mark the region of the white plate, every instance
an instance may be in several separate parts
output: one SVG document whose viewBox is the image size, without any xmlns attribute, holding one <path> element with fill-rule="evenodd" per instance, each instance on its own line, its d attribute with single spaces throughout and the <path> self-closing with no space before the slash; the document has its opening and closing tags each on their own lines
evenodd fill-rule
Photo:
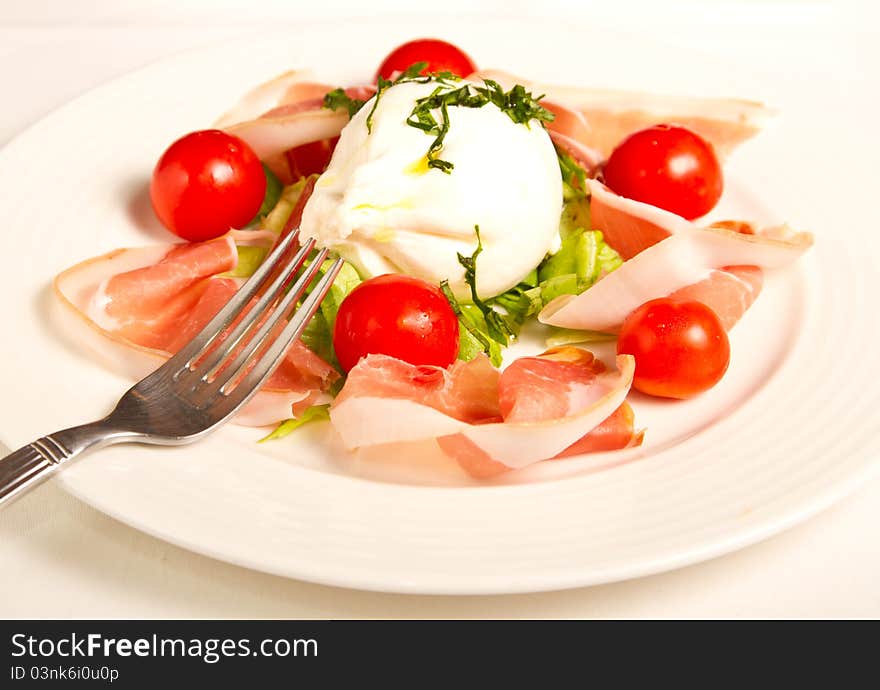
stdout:
<svg viewBox="0 0 880 690">
<path fill-rule="evenodd" d="M 61 474 L 62 484 L 85 501 L 135 527 L 201 553 L 260 570 L 330 584 L 397 592 L 492 593 L 546 590 L 618 580 L 681 566 L 753 543 L 815 513 L 856 486 L 876 464 L 879 443 L 871 413 L 877 403 L 878 359 L 861 355 L 861 343 L 877 343 L 877 323 L 868 304 L 875 276 L 857 227 L 827 242 L 829 228 L 815 228 L 818 244 L 795 270 L 771 276 L 761 297 L 732 334 L 733 361 L 724 382 L 698 400 L 667 404 L 636 399 L 637 421 L 649 429 L 643 450 L 540 464 L 490 485 L 475 485 L 426 447 L 387 457 L 346 456 L 329 426 L 315 426 L 277 443 L 256 445 L 260 431 L 229 426 L 197 445 L 172 450 L 123 445 L 94 454 Z M 31 128 L 0 153 L 0 244 L 6 330 L 0 363 L 4 385 L 0 431 L 11 446 L 106 413 L 127 384 L 70 345 L 52 324 L 50 279 L 64 267 L 114 248 L 169 240 L 153 219 L 144 189 L 153 163 L 166 144 L 182 133 L 206 126 L 251 85 L 291 67 L 314 67 L 324 79 L 341 82 L 366 78 L 389 46 L 426 31 L 405 23 L 360 24 L 311 26 L 174 58 L 140 71 L 81 97 Z M 710 61 L 651 43 L 592 29 L 507 22 L 492 32 L 435 22 L 430 30 L 471 48 L 476 61 L 547 80 L 718 94 L 738 83 L 758 87 L 726 66 L 723 87 Z M 733 174 L 722 210 L 764 219 L 772 215 Z M 748 161 L 743 169 L 783 171 L 797 160 Z M 629 60 L 602 60 L 602 70 L 584 70 L 585 56 L 620 55 L 623 44 Z M 554 38 L 537 47 L 533 40 L 545 30 Z"/>
</svg>

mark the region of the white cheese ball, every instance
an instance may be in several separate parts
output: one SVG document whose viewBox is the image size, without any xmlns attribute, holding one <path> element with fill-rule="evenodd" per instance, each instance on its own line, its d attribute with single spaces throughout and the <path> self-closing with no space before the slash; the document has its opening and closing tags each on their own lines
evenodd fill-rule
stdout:
<svg viewBox="0 0 880 690">
<path fill-rule="evenodd" d="M 327 170 L 321 175 L 303 212 L 301 234 L 337 251 L 366 277 L 387 273 L 406 273 L 436 284 L 446 279 L 457 297 L 469 300 L 470 292 L 456 254 L 471 255 L 477 247 L 475 226 L 479 226 L 483 249 L 477 260 L 477 287 L 480 297 L 490 297 L 511 288 L 536 267 L 547 253 L 558 249 L 558 228 L 562 205 L 562 182 L 555 149 L 544 127 L 534 119 L 528 125 L 516 123 L 491 102 L 479 108 L 448 107 L 449 129 L 437 157 L 455 165 L 449 174 L 427 166 L 426 154 L 435 136 L 406 124 L 418 98 L 430 95 L 439 85 L 434 81 L 426 83 L 408 82 L 392 86 L 381 95 L 368 133 L 366 121 L 375 101 L 369 100 L 343 130 Z M 433 115 L 441 123 L 439 109 Z"/>
</svg>

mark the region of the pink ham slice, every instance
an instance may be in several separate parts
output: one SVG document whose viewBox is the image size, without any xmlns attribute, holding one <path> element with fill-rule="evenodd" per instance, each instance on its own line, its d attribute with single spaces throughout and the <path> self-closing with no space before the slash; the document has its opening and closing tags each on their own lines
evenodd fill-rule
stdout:
<svg viewBox="0 0 880 690">
<path fill-rule="evenodd" d="M 249 91 L 227 112 L 213 124 L 218 128 L 224 128 L 239 123 L 255 119 L 280 106 L 318 100 L 334 87 L 315 81 L 309 71 L 287 71 L 273 79 L 259 85 Z"/>
<path fill-rule="evenodd" d="M 235 266 L 237 258 L 234 245 L 228 236 L 207 243 L 118 250 L 80 263 L 57 276 L 55 282 L 59 318 L 70 338 L 93 352 L 113 369 L 133 379 L 140 379 L 159 366 L 204 326 L 228 300 L 239 285 L 238 281 L 218 275 Z M 257 426 L 275 423 L 289 417 L 303 405 L 316 401 L 322 395 L 339 375 L 333 368 L 301 344 L 296 344 L 289 352 L 284 362 L 263 388 L 235 418 L 236 423 Z"/>
<path fill-rule="evenodd" d="M 771 111 L 760 103 L 733 99 L 713 99 L 669 96 L 605 89 L 558 86 L 528 80 L 497 70 L 482 70 L 470 76 L 470 80 L 491 78 L 507 88 L 520 83 L 537 95 L 544 94 L 551 103 L 561 104 L 582 114 L 588 126 L 572 128 L 569 120 L 559 124 L 563 134 L 573 137 L 582 145 L 599 152 L 602 157 L 607 157 L 616 145 L 631 133 L 658 123 L 673 122 L 688 127 L 712 143 L 719 154 L 725 156 L 741 143 L 756 134 Z"/>
<path fill-rule="evenodd" d="M 243 139 L 254 151 L 260 159 L 270 165 L 290 149 L 306 144 L 338 136 L 349 119 L 347 112 L 324 109 L 319 103 L 317 106 L 287 114 L 276 116 L 268 116 L 235 124 L 224 128 L 227 132 Z"/>
<path fill-rule="evenodd" d="M 607 368 L 589 352 L 573 347 L 563 347 L 550 350 L 539 356 L 522 358 L 515 361 L 502 372 L 498 385 L 499 407 L 504 422 L 511 424 L 524 424 L 563 419 L 591 405 L 599 391 L 596 386 L 597 378 L 607 373 Z M 553 457 L 557 458 L 602 451 L 616 450 L 641 443 L 641 435 L 633 429 L 634 416 L 629 405 L 624 402 L 606 418 Z M 467 436 L 459 434 L 438 438 L 439 447 L 473 477 L 487 479 L 509 471 L 509 467 L 495 459 Z"/>
<path fill-rule="evenodd" d="M 345 384 L 334 402 L 334 408 L 338 411 L 348 401 L 366 396 L 384 399 L 407 400 L 443 413 L 456 420 L 471 424 L 479 424 L 501 420 L 498 396 L 499 371 L 493 367 L 487 358 L 481 355 L 467 362 L 458 360 L 446 369 L 435 366 L 417 366 L 389 356 L 372 354 L 364 358 L 350 371 Z M 392 432 L 383 442 L 418 440 L 423 434 L 422 430 L 401 428 Z M 395 420 L 388 419 L 386 424 L 393 425 Z"/>
<path fill-rule="evenodd" d="M 587 180 L 590 193 L 591 227 L 602 231 L 605 239 L 626 260 L 632 259 L 641 252 L 677 233 L 693 231 L 697 228 L 695 224 L 677 215 L 654 206 L 619 196 L 596 179 Z M 762 287 L 763 273 L 758 266 L 718 266 L 697 282 L 677 289 L 670 296 L 684 300 L 696 300 L 705 303 L 719 315 L 725 328 L 729 330 L 756 299 Z M 755 235 L 755 230 L 750 224 L 739 221 L 721 221 L 711 227 L 733 230 L 742 234 Z"/>
<path fill-rule="evenodd" d="M 589 138 L 590 128 L 583 114 L 578 111 L 545 99 L 541 103 L 554 113 L 555 118 L 553 122 L 548 124 L 548 132 L 556 146 L 572 157 L 590 176 L 597 171 L 603 160 L 603 155 L 598 151 L 582 143 Z"/>
<path fill-rule="evenodd" d="M 330 409 L 331 420 L 347 448 L 437 439 L 442 449 L 474 476 L 485 477 L 557 456 L 602 425 L 624 402 L 632 380 L 634 361 L 630 356 L 617 357 L 617 371 L 609 371 L 589 353 L 573 348 L 562 348 L 538 357 L 519 360 L 499 375 L 482 355 L 467 363 L 457 362 L 447 371 L 433 367 L 416 367 L 377 354 L 366 357 L 352 370 L 342 391 Z"/>
<path fill-rule="evenodd" d="M 167 350 L 168 343 L 180 329 L 180 324 L 199 300 L 208 283 L 207 278 L 233 269 L 237 263 L 237 249 L 231 237 L 226 236 L 204 243 L 172 246 L 156 263 L 112 275 L 99 285 L 92 300 L 90 312 L 98 323 L 120 336 L 145 347 Z"/>
<path fill-rule="evenodd" d="M 635 255 L 671 235 L 692 228 L 694 224 L 678 215 L 651 205 L 623 197 L 614 193 L 598 180 L 588 178 L 587 183 L 590 194 L 590 220 L 592 228 L 602 231 L 604 239 L 625 260 L 631 259 Z"/>
<path fill-rule="evenodd" d="M 236 106 L 218 120 L 215 125 L 243 139 L 284 183 L 293 181 L 285 153 L 289 150 L 303 145 L 336 138 L 349 119 L 348 112 L 323 109 L 323 97 L 335 87 L 328 84 L 312 81 L 309 73 L 292 71 L 258 86 L 243 97 Z M 376 91 L 373 86 L 353 86 L 345 90 L 350 97 L 366 100 Z"/>
<path fill-rule="evenodd" d="M 311 83 L 300 85 L 302 97 L 298 99 L 283 101 L 258 117 L 264 118 L 280 117 L 308 110 L 315 110 L 323 108 L 324 96 L 334 88 L 326 84 Z M 375 88 L 371 86 L 354 86 L 345 88 L 346 94 L 351 98 L 366 101 L 375 94 Z"/>
<path fill-rule="evenodd" d="M 672 292 L 668 297 L 682 301 L 699 301 L 710 307 L 720 319 L 725 330 L 730 330 L 754 302 L 760 293 L 763 283 L 763 272 L 758 266 L 730 266 L 717 270 L 713 270 L 701 281 Z"/>
<path fill-rule="evenodd" d="M 812 245 L 811 234 L 775 229 L 754 235 L 718 227 L 700 228 L 690 227 L 668 237 L 638 254 L 578 296 L 564 296 L 551 301 L 537 317 L 544 323 L 567 328 L 615 333 L 631 311 L 649 300 L 670 295 L 704 302 L 720 315 L 726 327 L 730 328 L 754 300 L 761 285 L 760 269 L 774 269 L 788 266 Z"/>
<path fill-rule="evenodd" d="M 291 347 L 282 363 L 265 384 L 267 388 L 283 390 L 325 390 L 340 377 L 338 372 L 331 366 L 298 340 Z M 217 313 L 234 295 L 240 286 L 237 280 L 221 277 L 215 277 L 209 280 L 197 304 L 186 314 L 186 318 L 179 324 L 175 333 L 171 334 L 162 348 L 172 354 L 176 352 L 192 339 Z M 218 344 L 224 341 L 222 335 L 218 340 Z"/>
</svg>

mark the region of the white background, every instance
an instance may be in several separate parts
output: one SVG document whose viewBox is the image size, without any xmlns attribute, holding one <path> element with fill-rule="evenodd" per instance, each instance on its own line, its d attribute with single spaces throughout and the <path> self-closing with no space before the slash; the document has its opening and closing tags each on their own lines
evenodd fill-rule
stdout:
<svg viewBox="0 0 880 690">
<path fill-rule="evenodd" d="M 557 593 L 490 597 L 432 597 L 388 595 L 333 589 L 256 573 L 186 552 L 116 523 L 49 484 L 0 512 L 0 617 L 322 617 L 880 617 L 880 480 L 875 479 L 853 496 L 805 524 L 746 550 L 686 569 L 629 582 Z M 464 2 L 446 0 L 444 13 L 557 17 L 566 22 L 578 20 L 622 30 L 650 31 L 654 38 L 715 55 L 770 77 L 779 85 L 772 104 L 784 112 L 810 113 L 797 119 L 804 157 L 762 180 L 767 198 L 776 200 L 792 222 L 828 237 L 854 222 L 877 223 L 876 199 L 878 143 L 876 19 L 859 3 L 782 1 L 646 2 Z M 221 0 L 99 0 L 24 2 L 0 0 L 0 145 L 34 121 L 87 89 L 160 57 L 234 36 L 252 35 L 287 22 L 295 41 L 297 24 L 310 19 L 349 21 L 365 14 L 367 3 Z M 369 13 L 416 13 L 412 2 L 372 0 Z M 589 56 L 588 70 L 597 70 L 609 56 Z M 768 136 L 759 145 L 772 152 L 775 141 Z M 423 34 L 430 34 L 430 19 L 425 17 Z"/>
</svg>

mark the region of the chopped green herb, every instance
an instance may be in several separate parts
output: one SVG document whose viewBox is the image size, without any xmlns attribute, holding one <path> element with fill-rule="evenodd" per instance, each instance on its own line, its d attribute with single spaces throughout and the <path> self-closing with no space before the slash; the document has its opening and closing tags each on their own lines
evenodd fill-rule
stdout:
<svg viewBox="0 0 880 690">
<path fill-rule="evenodd" d="M 481 299 L 476 293 L 476 261 L 483 248 L 479 233 L 479 226 L 474 226 L 477 237 L 477 247 L 470 258 L 459 254 L 458 259 L 465 270 L 465 281 L 470 288 L 472 302 L 463 304 L 457 300 L 446 282 L 441 283 L 441 288 L 459 319 L 460 333 L 459 359 L 470 360 L 479 352 L 484 352 L 496 366 L 500 365 L 502 348 L 508 346 L 512 338 L 517 336 L 527 316 L 533 313 L 527 293 L 537 279 L 537 274 L 534 270 L 515 287 L 488 300 Z"/>
<path fill-rule="evenodd" d="M 516 85 L 506 93 L 497 82 L 487 79 L 482 86 L 467 84 L 451 89 L 449 83 L 442 83 L 428 96 L 418 99 L 410 115 L 406 120 L 407 124 L 435 137 L 429 148 L 427 155 L 428 167 L 438 169 L 448 174 L 454 167 L 454 163 L 437 158 L 450 127 L 448 107 L 453 106 L 472 108 L 480 108 L 491 102 L 509 116 L 513 122 L 527 126 L 534 119 L 540 122 L 552 122 L 555 114 L 540 105 L 540 97 L 536 98 L 521 85 Z M 440 121 L 433 115 L 436 110 L 440 110 Z"/>
<path fill-rule="evenodd" d="M 477 247 L 470 257 L 466 257 L 458 253 L 458 260 L 465 270 L 465 280 L 470 289 L 473 304 L 479 309 L 485 320 L 489 337 L 503 346 L 507 346 L 511 337 L 516 337 L 517 331 L 505 318 L 503 314 L 495 309 L 493 305 L 482 300 L 477 294 L 476 281 L 476 261 L 483 248 L 480 236 L 479 226 L 475 226 L 475 232 L 477 240 Z"/>
<path fill-rule="evenodd" d="M 373 117 L 381 97 L 386 90 L 392 86 L 405 82 L 428 83 L 433 80 L 446 84 L 459 78 L 451 72 L 446 71 L 433 74 L 422 75 L 421 73 L 427 66 L 428 62 L 416 62 L 391 81 L 380 76 L 377 83 L 377 90 L 373 100 L 373 104 L 370 112 L 366 120 L 366 124 L 368 133 L 372 133 L 372 127 Z"/>
<path fill-rule="evenodd" d="M 366 101 L 348 96 L 343 88 L 339 87 L 329 92 L 324 96 L 323 103 L 323 107 L 332 110 L 344 109 L 348 111 L 349 118 L 352 118 L 360 109 L 364 105 Z"/>
</svg>

